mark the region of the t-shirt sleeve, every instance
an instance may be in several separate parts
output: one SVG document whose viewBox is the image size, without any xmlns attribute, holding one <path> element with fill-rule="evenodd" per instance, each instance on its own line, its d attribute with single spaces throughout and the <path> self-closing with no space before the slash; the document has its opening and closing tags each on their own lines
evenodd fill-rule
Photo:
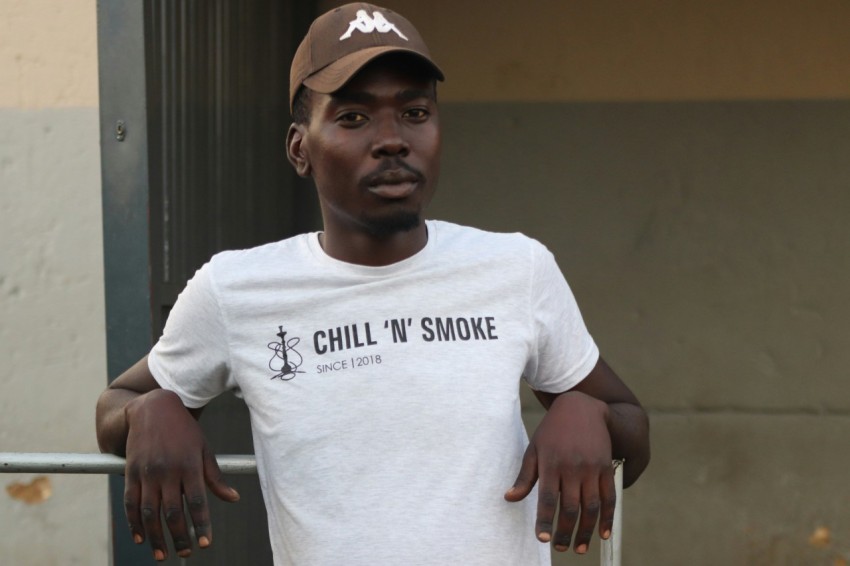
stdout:
<svg viewBox="0 0 850 566">
<path fill-rule="evenodd" d="M 161 387 L 175 392 L 187 407 L 200 408 L 220 394 L 235 387 L 230 376 L 230 356 L 225 323 L 215 289 L 212 264 L 208 263 L 198 270 L 181 293 L 169 315 L 162 335 L 148 356 L 148 365 L 152 374 Z"/>
<path fill-rule="evenodd" d="M 569 390 L 585 378 L 597 363 L 599 356 L 598 348 L 586 327 L 573 294 L 551 253 L 541 244 L 534 242 L 532 253 L 532 278 L 530 288 L 530 309 L 534 338 L 532 352 L 524 373 L 525 379 L 533 389 L 551 393 L 559 393 Z"/>
</svg>

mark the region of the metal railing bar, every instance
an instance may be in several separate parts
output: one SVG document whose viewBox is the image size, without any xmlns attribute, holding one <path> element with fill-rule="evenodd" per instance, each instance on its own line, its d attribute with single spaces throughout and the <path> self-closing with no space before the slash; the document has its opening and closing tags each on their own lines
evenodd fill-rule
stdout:
<svg viewBox="0 0 850 566">
<path fill-rule="evenodd" d="M 0 473 L 59 473 L 82 474 L 120 474 L 124 472 L 125 466 L 125 458 L 108 454 L 74 453 L 7 453 L 0 453 Z M 255 474 L 257 469 L 255 455 L 217 455 L 217 461 L 223 473 L 232 474 Z"/>
<path fill-rule="evenodd" d="M 608 540 L 601 540 L 600 553 L 600 566 L 620 566 L 621 562 L 622 530 L 623 480 L 623 461 L 615 459 L 614 464 L 615 477 L 616 505 L 613 526 L 611 535 Z"/>
</svg>

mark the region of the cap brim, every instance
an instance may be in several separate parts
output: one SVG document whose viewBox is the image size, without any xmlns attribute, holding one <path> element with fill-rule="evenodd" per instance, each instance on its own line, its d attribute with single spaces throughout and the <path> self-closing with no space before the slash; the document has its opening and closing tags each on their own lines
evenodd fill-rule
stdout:
<svg viewBox="0 0 850 566">
<path fill-rule="evenodd" d="M 444 73 L 428 58 L 416 51 L 396 46 L 377 46 L 359 50 L 337 60 L 304 79 L 302 84 L 319 93 L 329 94 L 338 90 L 350 80 L 357 72 L 374 59 L 385 54 L 395 52 L 408 53 L 426 63 L 434 72 L 434 76 L 440 81 L 444 80 Z"/>
</svg>

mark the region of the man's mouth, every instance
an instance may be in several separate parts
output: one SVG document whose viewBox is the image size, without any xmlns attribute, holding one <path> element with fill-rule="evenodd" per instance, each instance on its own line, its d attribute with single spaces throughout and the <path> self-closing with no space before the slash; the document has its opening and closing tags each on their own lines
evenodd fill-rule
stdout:
<svg viewBox="0 0 850 566">
<path fill-rule="evenodd" d="M 413 173 L 403 170 L 391 170 L 382 172 L 371 178 L 367 187 L 370 192 L 382 198 L 393 199 L 400 199 L 408 197 L 415 191 L 419 184 L 419 178 Z"/>
</svg>

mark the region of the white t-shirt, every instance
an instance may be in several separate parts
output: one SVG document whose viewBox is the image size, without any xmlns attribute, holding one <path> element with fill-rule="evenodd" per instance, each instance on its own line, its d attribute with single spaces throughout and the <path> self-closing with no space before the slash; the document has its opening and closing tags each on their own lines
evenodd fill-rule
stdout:
<svg viewBox="0 0 850 566">
<path fill-rule="evenodd" d="M 429 243 L 417 254 L 392 266 L 370 267 L 345 263 L 326 256 L 315 232 L 247 250 L 219 253 L 194 275 L 172 310 L 163 335 L 149 356 L 149 367 L 162 388 L 175 391 L 188 407 L 200 407 L 226 390 L 236 390 L 249 406 L 260 480 L 268 513 L 275 565 L 287 565 L 549 565 L 549 547 L 534 538 L 536 493 L 520 503 L 507 503 L 502 496 L 515 479 L 527 441 L 521 419 L 518 387 L 521 376 L 536 390 L 558 393 L 574 387 L 596 364 L 599 351 L 585 327 L 571 291 L 551 255 L 541 244 L 520 234 L 497 234 L 437 221 L 427 221 Z"/>
</svg>

